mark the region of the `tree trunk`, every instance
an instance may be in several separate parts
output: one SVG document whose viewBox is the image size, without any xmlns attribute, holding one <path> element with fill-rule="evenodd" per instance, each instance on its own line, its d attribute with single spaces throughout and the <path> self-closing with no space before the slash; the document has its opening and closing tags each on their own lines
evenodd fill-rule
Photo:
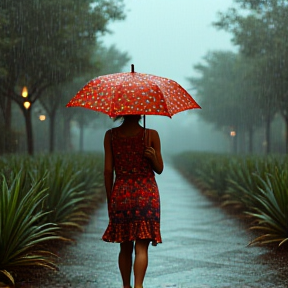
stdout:
<svg viewBox="0 0 288 288">
<path fill-rule="evenodd" d="M 11 98 L 6 98 L 5 113 L 5 129 L 6 127 L 7 131 L 10 131 L 11 129 L 12 111 L 12 102 Z"/>
<path fill-rule="evenodd" d="M 1 136 L 2 145 L 1 145 L 3 150 L 1 152 L 5 154 L 10 152 L 11 144 L 11 120 L 12 116 L 11 103 L 12 102 L 10 98 L 3 96 L 2 95 L 0 99 L 1 103 L 1 107 L 3 118 L 3 129 L 4 127 L 2 138 Z"/>
<path fill-rule="evenodd" d="M 265 127 L 265 154 L 269 154 L 271 151 L 270 133 L 271 131 L 270 127 L 271 129 L 270 121 L 271 123 L 270 119 L 271 120 L 270 116 L 266 118 Z"/>
<path fill-rule="evenodd" d="M 31 107 L 28 109 L 26 109 L 22 107 L 23 112 L 24 110 L 25 120 L 26 128 L 27 144 L 27 148 L 28 154 L 32 156 L 34 153 L 33 133 L 32 126 L 31 111 Z"/>
<path fill-rule="evenodd" d="M 83 123 L 80 122 L 79 125 L 80 130 L 79 139 L 79 148 L 80 152 L 83 152 L 84 148 L 84 127 Z"/>
<path fill-rule="evenodd" d="M 249 126 L 248 131 L 248 150 L 249 154 L 252 154 L 253 152 L 253 127 L 251 126 Z"/>
<path fill-rule="evenodd" d="M 285 137 L 284 135 L 285 139 L 285 153 L 288 154 L 288 117 L 284 117 L 285 125 Z"/>
<path fill-rule="evenodd" d="M 53 153 L 54 151 L 54 146 L 55 132 L 54 128 L 55 124 L 55 113 L 53 112 L 49 114 L 50 119 L 49 134 L 50 138 L 49 141 L 50 139 L 50 144 L 49 149 L 50 153 Z"/>
<path fill-rule="evenodd" d="M 237 154 L 238 150 L 237 152 L 238 149 L 237 140 L 238 142 L 237 135 L 238 137 L 237 133 L 235 136 L 230 136 L 231 149 L 231 153 L 233 154 Z"/>
<path fill-rule="evenodd" d="M 238 151 L 236 152 L 242 153 L 246 153 L 246 134 L 243 128 L 241 127 L 242 128 L 238 129 L 239 133 L 238 131 L 238 137 L 236 136 L 238 140 L 238 145 L 237 149 Z"/>
<path fill-rule="evenodd" d="M 233 142 L 234 140 L 233 145 L 234 154 L 236 154 L 238 153 L 238 136 L 237 134 L 234 138 L 233 136 Z"/>
<path fill-rule="evenodd" d="M 64 140 L 62 149 L 65 151 L 71 151 L 72 149 L 71 136 L 70 121 L 70 117 L 69 119 L 65 118 L 64 120 L 63 129 Z"/>
<path fill-rule="evenodd" d="M 10 149 L 9 150 L 11 143 L 10 144 L 11 139 L 11 126 L 12 110 L 11 106 L 12 102 L 10 98 L 6 98 L 5 101 L 5 115 L 4 119 L 5 127 L 4 145 L 4 153 L 8 153 Z"/>
</svg>

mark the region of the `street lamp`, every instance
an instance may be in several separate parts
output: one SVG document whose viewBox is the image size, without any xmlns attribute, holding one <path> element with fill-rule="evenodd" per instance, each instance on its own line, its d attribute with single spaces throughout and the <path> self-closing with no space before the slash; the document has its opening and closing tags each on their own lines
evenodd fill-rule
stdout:
<svg viewBox="0 0 288 288">
<path fill-rule="evenodd" d="M 230 130 L 230 135 L 231 137 L 235 137 L 236 135 L 236 131 L 232 130 L 231 132 Z"/>
<path fill-rule="evenodd" d="M 28 101 L 25 101 L 23 104 L 23 105 L 27 111 L 30 107 L 31 105 L 32 104 Z"/>
<path fill-rule="evenodd" d="M 24 86 L 22 90 L 22 96 L 23 98 L 27 98 L 28 96 L 28 90 L 26 86 Z"/>
<path fill-rule="evenodd" d="M 25 98 L 23 99 L 28 98 L 28 90 L 26 86 L 24 86 L 22 90 L 22 97 Z M 31 102 L 27 100 L 28 101 L 24 101 L 23 104 L 24 108 L 27 110 L 30 108 L 31 104 Z"/>
<path fill-rule="evenodd" d="M 42 114 L 40 115 L 39 116 L 39 120 L 41 121 L 45 121 L 46 119 L 46 115 Z"/>
</svg>

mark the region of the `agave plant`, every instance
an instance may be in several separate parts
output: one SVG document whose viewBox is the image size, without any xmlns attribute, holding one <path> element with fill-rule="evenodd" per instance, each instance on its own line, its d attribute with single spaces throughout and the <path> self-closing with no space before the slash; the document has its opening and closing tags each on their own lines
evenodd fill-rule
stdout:
<svg viewBox="0 0 288 288">
<path fill-rule="evenodd" d="M 46 221 L 56 223 L 62 226 L 72 226 L 80 229 L 83 227 L 79 224 L 87 222 L 88 216 L 85 210 L 90 207 L 94 197 L 93 193 L 96 194 L 95 189 L 101 184 L 98 183 L 97 172 L 93 167 L 88 165 L 88 163 L 83 163 L 82 158 L 78 158 L 74 156 L 72 160 L 68 160 L 64 157 L 55 157 L 47 167 L 49 167 L 49 173 L 45 180 L 45 187 L 47 187 L 48 197 L 45 199 L 44 206 L 47 211 L 53 211 L 46 215 Z"/>
<path fill-rule="evenodd" d="M 87 222 L 88 218 L 87 211 L 96 205 L 103 196 L 103 182 L 101 170 L 99 166 L 103 164 L 102 155 L 94 154 L 74 154 L 72 155 L 43 155 L 31 158 L 26 156 L 17 157 L 13 156 L 3 157 L 3 165 L 0 164 L 0 170 L 6 177 L 7 182 L 12 181 L 20 169 L 22 171 L 20 179 L 22 190 L 18 193 L 22 194 L 19 198 L 23 197 L 35 179 L 41 179 L 46 172 L 46 178 L 43 180 L 41 189 L 47 188 L 47 197 L 40 208 L 48 212 L 52 212 L 42 218 L 43 223 L 48 222 L 56 223 L 62 226 L 73 226 L 81 229 L 80 223 Z"/>
<path fill-rule="evenodd" d="M 30 266 L 42 266 L 55 269 L 55 255 L 49 251 L 47 244 L 52 240 L 69 240 L 63 237 L 65 228 L 73 226 L 81 228 L 80 224 L 88 219 L 87 209 L 96 203 L 103 196 L 103 181 L 100 166 L 103 162 L 99 155 L 43 155 L 34 157 L 9 155 L 0 159 L 0 174 L 2 174 L 2 190 L 0 194 L 0 272 L 8 277 L 13 284 L 13 277 L 10 272 L 13 267 Z"/>
<path fill-rule="evenodd" d="M 259 193 L 253 196 L 258 204 L 254 209 L 255 213 L 248 213 L 257 219 L 257 225 L 250 228 L 263 231 L 266 233 L 250 242 L 251 245 L 256 243 L 265 244 L 276 242 L 281 246 L 283 244 L 288 241 L 288 170 L 280 171 L 276 168 L 273 174 L 266 173 L 265 178 L 260 178 L 263 188 L 259 188 Z"/>
<path fill-rule="evenodd" d="M 39 224 L 40 220 L 49 212 L 44 212 L 40 210 L 36 212 L 47 196 L 46 188 L 41 190 L 38 188 L 43 187 L 42 179 L 32 183 L 31 188 L 27 191 L 25 196 L 21 198 L 21 176 L 22 170 L 15 177 L 9 187 L 5 177 L 3 176 L 0 198 L 0 270 L 11 279 L 13 279 L 11 274 L 6 270 L 19 266 L 44 266 L 55 270 L 54 260 L 56 255 L 42 248 L 41 244 L 46 243 L 52 240 L 64 240 L 64 238 L 58 236 L 54 233 L 60 228 L 55 224 L 51 223 Z"/>
<path fill-rule="evenodd" d="M 210 196 L 218 200 L 223 196 L 226 190 L 227 186 L 227 178 L 230 170 L 229 165 L 229 159 L 226 155 L 207 153 L 192 153 L 186 152 L 175 157 L 174 162 L 178 169 L 180 169 L 186 177 L 188 177 L 198 186 L 204 191 L 206 195 Z"/>
<path fill-rule="evenodd" d="M 245 159 L 237 158 L 232 158 L 230 161 L 230 168 L 227 187 L 225 196 L 222 198 L 226 200 L 222 203 L 222 206 L 232 205 L 237 209 L 248 211 L 250 207 L 254 207 L 254 200 L 253 195 L 257 192 L 260 185 L 261 184 L 259 180 L 255 175 L 259 175 L 263 174 L 259 170 L 258 159 L 254 158 L 243 158 Z"/>
<path fill-rule="evenodd" d="M 218 200 L 221 200 L 226 191 L 227 187 L 227 179 L 229 175 L 230 171 L 230 164 L 229 160 L 226 156 L 220 155 L 215 155 L 215 156 L 207 159 L 207 157 L 203 162 L 201 166 L 201 172 L 198 173 L 201 177 L 202 182 L 206 183 L 209 187 L 208 194 Z"/>
<path fill-rule="evenodd" d="M 209 195 L 220 198 L 222 202 L 222 206 L 231 205 L 236 208 L 241 208 L 239 215 L 251 217 L 252 229 L 260 230 L 265 233 L 252 241 L 250 245 L 258 243 L 265 244 L 277 242 L 280 246 L 288 241 L 288 158 L 275 156 L 267 157 L 229 157 L 222 155 L 207 153 L 199 153 L 187 152 L 181 154 L 174 158 L 175 166 L 186 176 L 199 186 L 204 191 L 209 191 Z"/>
</svg>

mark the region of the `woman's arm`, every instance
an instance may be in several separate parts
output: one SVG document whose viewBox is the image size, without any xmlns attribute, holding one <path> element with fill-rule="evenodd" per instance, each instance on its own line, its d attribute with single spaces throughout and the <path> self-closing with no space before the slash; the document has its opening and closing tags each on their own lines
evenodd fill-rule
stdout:
<svg viewBox="0 0 288 288">
<path fill-rule="evenodd" d="M 104 168 L 104 176 L 105 186 L 108 204 L 109 202 L 114 180 L 114 165 L 112 149 L 111 136 L 111 132 L 112 131 L 108 130 L 105 135 L 104 140 L 104 149 L 105 153 Z"/>
<path fill-rule="evenodd" d="M 154 171 L 158 174 L 161 174 L 164 168 L 163 161 L 161 153 L 161 145 L 159 136 L 157 131 L 149 129 L 148 134 L 148 147 L 146 147 L 144 154 L 144 156 L 151 160 L 152 167 Z"/>
</svg>

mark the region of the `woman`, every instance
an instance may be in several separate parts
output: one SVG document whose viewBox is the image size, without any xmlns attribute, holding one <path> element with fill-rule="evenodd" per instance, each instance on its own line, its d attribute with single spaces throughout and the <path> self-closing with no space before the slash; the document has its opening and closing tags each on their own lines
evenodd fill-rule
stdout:
<svg viewBox="0 0 288 288">
<path fill-rule="evenodd" d="M 130 282 L 132 266 L 132 256 L 134 248 L 135 250 L 135 258 L 133 267 L 134 275 L 134 288 L 141 288 L 143 284 L 144 278 L 148 264 L 148 247 L 151 241 L 153 246 L 162 242 L 160 231 L 160 204 L 158 188 L 155 179 L 154 170 L 157 174 L 161 174 L 163 170 L 163 164 L 160 141 L 157 131 L 150 129 L 145 129 L 138 124 L 142 116 L 136 115 L 123 116 L 124 121 L 120 126 L 107 131 L 104 138 L 105 162 L 104 173 L 109 215 L 109 224 L 102 238 L 104 241 L 120 243 L 120 251 L 118 261 L 119 268 L 122 278 L 124 288 L 131 288 Z M 116 175 L 116 178 L 114 182 L 114 170 Z"/>
</svg>

